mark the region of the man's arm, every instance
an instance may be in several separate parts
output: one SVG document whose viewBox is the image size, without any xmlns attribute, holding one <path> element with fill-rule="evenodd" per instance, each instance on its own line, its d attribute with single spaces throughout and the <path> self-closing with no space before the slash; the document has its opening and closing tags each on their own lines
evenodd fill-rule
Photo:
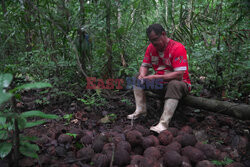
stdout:
<svg viewBox="0 0 250 167">
<path fill-rule="evenodd" d="M 163 75 L 149 75 L 142 78 L 145 79 L 150 79 L 148 80 L 157 79 L 162 79 L 166 81 L 175 80 L 179 80 L 181 81 L 183 77 L 184 71 L 173 71 L 175 72 L 171 72 Z"/>
<path fill-rule="evenodd" d="M 148 71 L 148 67 L 144 66 L 141 66 L 139 72 L 140 73 L 138 77 L 138 79 L 142 79 L 147 75 Z"/>
</svg>

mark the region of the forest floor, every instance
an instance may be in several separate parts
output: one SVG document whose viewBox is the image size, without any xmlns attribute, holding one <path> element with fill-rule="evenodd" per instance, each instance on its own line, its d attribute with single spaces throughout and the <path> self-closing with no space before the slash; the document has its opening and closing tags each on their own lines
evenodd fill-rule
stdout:
<svg viewBox="0 0 250 167">
<path fill-rule="evenodd" d="M 33 166 L 74 167 L 125 166 L 158 167 L 163 166 L 186 167 L 190 166 L 205 167 L 221 167 L 225 166 L 230 167 L 250 166 L 249 132 L 250 120 L 244 121 L 233 118 L 229 116 L 189 107 L 180 104 L 170 124 L 170 129 L 159 135 L 149 131 L 149 127 L 156 124 L 160 117 L 162 110 L 162 105 L 158 100 L 148 97 L 147 100 L 148 116 L 132 121 L 125 118 L 135 110 L 133 91 L 126 91 L 108 92 L 104 93 L 105 99 L 102 103 L 95 101 L 84 101 L 60 98 L 54 99 L 50 97 L 48 105 L 41 104 L 36 100 L 39 95 L 37 92 L 28 92 L 24 93 L 21 103 L 21 107 L 23 111 L 38 109 L 46 113 L 59 115 L 62 119 L 50 120 L 45 124 L 32 128 L 26 129 L 23 133 L 29 136 L 35 136 L 39 138 L 35 143 L 39 145 L 40 151 L 38 152 L 39 160 L 26 157 L 22 157 L 18 165 L 24 167 Z M 6 159 L 0 161 L 0 166 L 11 166 L 11 162 Z"/>
</svg>

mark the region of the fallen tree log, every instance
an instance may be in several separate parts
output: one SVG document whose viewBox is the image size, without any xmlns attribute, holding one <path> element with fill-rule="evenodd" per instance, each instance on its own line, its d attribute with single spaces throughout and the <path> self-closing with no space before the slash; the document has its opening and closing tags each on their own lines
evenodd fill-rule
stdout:
<svg viewBox="0 0 250 167">
<path fill-rule="evenodd" d="M 232 102 L 222 101 L 211 99 L 201 97 L 197 97 L 190 95 L 187 96 L 183 98 L 183 102 L 184 104 L 192 107 L 199 108 L 215 112 L 224 114 L 238 118 L 244 120 L 250 119 L 250 105 L 244 104 L 234 103 Z"/>
<path fill-rule="evenodd" d="M 188 95 L 181 100 L 183 104 L 196 108 L 207 110 L 218 113 L 220 113 L 234 117 L 239 119 L 246 120 L 250 120 L 250 105 L 244 104 L 235 103 L 231 102 L 215 100 L 216 99 L 210 99 L 202 97 L 198 97 L 190 95 Z M 146 94 L 152 97 L 156 98 L 160 98 L 160 96 L 150 91 L 146 91 Z"/>
</svg>

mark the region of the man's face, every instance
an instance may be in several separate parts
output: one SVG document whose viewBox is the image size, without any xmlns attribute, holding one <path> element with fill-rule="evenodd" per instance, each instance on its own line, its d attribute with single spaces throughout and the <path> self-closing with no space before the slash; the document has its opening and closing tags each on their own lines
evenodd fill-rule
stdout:
<svg viewBox="0 0 250 167">
<path fill-rule="evenodd" d="M 162 33 L 158 35 L 153 31 L 152 30 L 149 36 L 149 40 L 157 50 L 158 51 L 163 52 L 165 48 L 165 44 L 166 45 L 164 37 L 165 37 L 165 32 L 162 32 Z"/>
</svg>

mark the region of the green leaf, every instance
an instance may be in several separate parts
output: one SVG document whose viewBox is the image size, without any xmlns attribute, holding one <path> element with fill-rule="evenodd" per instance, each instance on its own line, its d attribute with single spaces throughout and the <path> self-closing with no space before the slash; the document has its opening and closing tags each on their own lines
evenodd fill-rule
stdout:
<svg viewBox="0 0 250 167">
<path fill-rule="evenodd" d="M 7 131 L 3 130 L 0 130 L 0 140 L 6 140 L 8 137 L 8 135 Z"/>
<path fill-rule="evenodd" d="M 226 165 L 230 164 L 234 162 L 235 161 L 227 157 L 225 159 L 224 157 L 225 165 Z"/>
<path fill-rule="evenodd" d="M 37 120 L 39 121 L 30 122 L 26 123 L 26 124 L 25 128 L 29 128 L 32 127 L 46 123 L 46 121 L 44 120 Z"/>
<path fill-rule="evenodd" d="M 21 116 L 26 118 L 27 117 L 39 117 L 49 119 L 55 119 L 60 118 L 56 115 L 52 114 L 46 114 L 40 111 L 34 110 L 30 111 L 24 112 L 21 114 Z"/>
<path fill-rule="evenodd" d="M 18 126 L 20 129 L 24 129 L 26 126 L 26 124 L 27 120 L 23 117 L 18 117 Z"/>
<path fill-rule="evenodd" d="M 0 158 L 3 158 L 7 156 L 10 152 L 12 148 L 12 144 L 11 143 L 3 142 L 1 143 L 0 144 Z"/>
<path fill-rule="evenodd" d="M 12 74 L 7 73 L 5 74 L 0 74 L 0 89 L 5 88 L 9 86 L 13 78 Z"/>
<path fill-rule="evenodd" d="M 35 144 L 31 144 L 27 142 L 22 142 L 20 143 L 20 147 L 19 149 L 20 153 L 26 156 L 33 158 L 38 158 L 38 154 L 37 156 L 36 152 L 39 151 L 39 147 Z"/>
<path fill-rule="evenodd" d="M 35 89 L 39 89 L 44 88 L 51 87 L 53 86 L 49 83 L 37 82 L 35 83 L 30 83 L 19 86 L 15 88 L 10 91 L 11 93 L 21 90 Z"/>
<path fill-rule="evenodd" d="M 20 140 L 25 141 L 34 141 L 38 140 L 38 138 L 34 136 L 25 136 L 21 135 L 20 138 Z"/>
<path fill-rule="evenodd" d="M 33 141 L 33 142 L 39 139 L 37 138 L 39 137 L 31 136 L 20 136 L 20 139 L 23 141 Z"/>
<path fill-rule="evenodd" d="M 6 118 L 4 117 L 0 117 L 0 129 L 4 128 L 4 125 L 6 125 Z"/>
<path fill-rule="evenodd" d="M 18 118 L 18 114 L 16 113 L 10 113 L 12 112 L 6 113 L 1 113 L 0 111 L 0 117 L 9 118 Z"/>
<path fill-rule="evenodd" d="M 12 94 L 3 92 L 0 90 L 0 105 L 5 102 L 9 100 L 12 96 Z"/>
<path fill-rule="evenodd" d="M 65 134 L 73 137 L 76 138 L 77 136 L 77 134 L 71 133 L 67 133 Z"/>
</svg>

